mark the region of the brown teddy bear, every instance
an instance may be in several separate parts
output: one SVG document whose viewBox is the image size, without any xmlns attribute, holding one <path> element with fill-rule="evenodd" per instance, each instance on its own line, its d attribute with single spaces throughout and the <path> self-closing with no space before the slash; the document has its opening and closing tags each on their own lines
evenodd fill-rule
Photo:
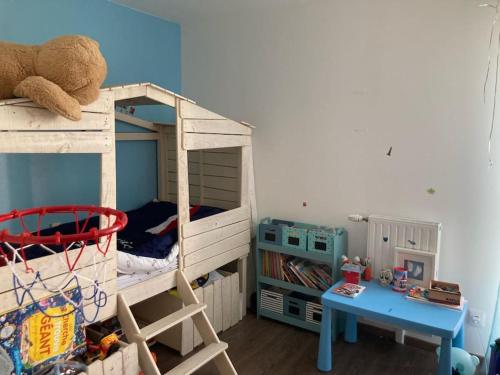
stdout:
<svg viewBox="0 0 500 375">
<path fill-rule="evenodd" d="M 86 36 L 70 35 L 56 38 L 40 46 L 23 45 L 5 42 L 0 42 L 0 99 L 8 99 L 16 97 L 25 97 L 53 112 L 75 121 L 80 120 L 81 116 L 81 105 L 87 105 L 95 101 L 99 95 L 99 90 L 107 74 L 107 67 L 106 62 L 99 49 L 99 44 Z"/>
</svg>

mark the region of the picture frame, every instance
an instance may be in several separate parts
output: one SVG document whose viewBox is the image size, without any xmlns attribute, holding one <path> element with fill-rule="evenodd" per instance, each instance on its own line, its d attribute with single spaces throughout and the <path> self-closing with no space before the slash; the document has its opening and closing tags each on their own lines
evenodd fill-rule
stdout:
<svg viewBox="0 0 500 375">
<path fill-rule="evenodd" d="M 417 285 L 425 288 L 429 288 L 431 280 L 437 279 L 436 258 L 436 254 L 429 252 L 399 247 L 395 247 L 394 267 L 404 267 L 408 272 L 407 278 L 409 286 L 413 285 Z"/>
</svg>

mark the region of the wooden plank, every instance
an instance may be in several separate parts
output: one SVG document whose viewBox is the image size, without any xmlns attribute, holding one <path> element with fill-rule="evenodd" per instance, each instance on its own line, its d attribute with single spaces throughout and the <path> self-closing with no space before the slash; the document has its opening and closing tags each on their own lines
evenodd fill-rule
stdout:
<svg viewBox="0 0 500 375">
<path fill-rule="evenodd" d="M 239 180 L 235 178 L 226 177 L 218 176 L 211 176 L 203 175 L 203 186 L 209 188 L 223 190 L 232 191 L 234 192 L 239 191 Z M 189 181 L 190 185 L 201 186 L 201 171 L 197 174 L 191 173 L 189 175 Z M 176 182 L 177 178 L 176 173 L 170 172 L 168 176 L 168 180 L 172 182 Z"/>
<path fill-rule="evenodd" d="M 152 297 L 176 286 L 176 270 L 175 270 L 157 276 L 124 289 L 120 290 L 120 292 L 126 299 L 130 306 Z"/>
<path fill-rule="evenodd" d="M 250 231 L 249 229 L 243 232 L 242 232 L 216 243 L 194 252 L 186 255 L 184 260 L 186 268 L 188 267 L 217 255 L 221 254 L 236 248 L 250 243 Z"/>
<path fill-rule="evenodd" d="M 82 113 L 110 113 L 114 111 L 114 94 L 106 91 L 101 91 L 99 96 L 97 100 L 90 104 L 86 106 L 81 106 Z M 16 98 L 14 99 L 0 100 L 0 107 L 3 106 L 29 107 L 34 108 L 44 108 L 39 105 L 33 102 L 27 98 Z"/>
<path fill-rule="evenodd" d="M 157 145 L 157 168 L 158 198 L 162 201 L 168 200 L 168 175 L 169 175 L 167 154 L 168 152 L 168 148 L 167 135 L 162 128 L 159 134 L 160 136 Z"/>
<path fill-rule="evenodd" d="M 222 330 L 225 331 L 231 327 L 232 318 L 231 307 L 232 288 L 231 277 L 227 276 L 221 280 L 222 296 Z"/>
<path fill-rule="evenodd" d="M 182 145 L 183 149 L 188 150 L 202 150 L 216 148 L 232 147 L 236 147 L 247 146 L 251 144 L 251 140 L 250 136 L 240 135 L 206 134 L 194 133 L 183 133 L 183 140 Z"/>
<path fill-rule="evenodd" d="M 189 223 L 182 225 L 182 234 L 183 238 L 187 238 L 193 236 L 236 223 L 250 218 L 250 212 L 248 207 L 241 207 L 236 209 L 225 212 L 205 218 Z"/>
<path fill-rule="evenodd" d="M 122 353 L 121 351 L 117 351 L 103 361 L 103 371 L 105 375 L 123 375 L 123 358 Z"/>
<path fill-rule="evenodd" d="M 235 325 L 239 322 L 240 318 L 241 309 L 240 304 L 240 296 L 239 277 L 238 273 L 234 273 L 230 276 L 231 284 L 231 326 Z"/>
<path fill-rule="evenodd" d="M 87 375 L 104 375 L 103 369 L 103 365 L 102 361 L 98 360 L 94 362 L 87 367 Z"/>
<path fill-rule="evenodd" d="M 147 341 L 151 339 L 183 321 L 205 309 L 206 305 L 204 303 L 195 304 L 189 305 L 154 322 L 141 329 L 140 336 L 142 339 Z"/>
<path fill-rule="evenodd" d="M 194 347 L 196 347 L 200 345 L 203 341 L 199 332 L 197 328 L 195 327 L 194 326 L 193 337 L 193 343 Z M 204 293 L 203 288 L 198 288 L 194 290 L 194 292 L 197 298 L 204 307 L 206 307 L 206 304 L 202 302 L 204 302 Z"/>
<path fill-rule="evenodd" d="M 166 373 L 165 375 L 188 375 L 192 374 L 197 370 L 210 361 L 213 360 L 227 349 L 228 346 L 227 343 L 220 342 L 218 343 L 212 343 L 207 346 L 199 351 L 195 354 Z"/>
<path fill-rule="evenodd" d="M 243 233 L 250 230 L 250 223 L 249 219 L 238 222 L 222 227 L 214 229 L 210 231 L 186 238 L 185 241 L 185 250 L 184 254 L 187 255 L 201 250 L 200 249 L 206 248 L 212 244 L 216 244 L 237 234 Z"/>
<path fill-rule="evenodd" d="M 152 85 L 147 87 L 147 96 L 152 99 L 159 103 L 173 107 L 176 105 L 176 95 L 169 91 L 161 88 L 158 86 Z"/>
<path fill-rule="evenodd" d="M 0 138 L 0 153 L 109 153 L 113 151 L 114 147 L 114 136 L 107 133 L 99 132 L 2 132 Z"/>
<path fill-rule="evenodd" d="M 203 287 L 203 291 L 204 295 L 203 298 L 204 302 L 207 306 L 205 310 L 207 317 L 212 325 L 213 327 L 214 323 L 214 287 L 213 283 Z"/>
<path fill-rule="evenodd" d="M 235 178 L 239 177 L 238 168 L 236 167 L 216 165 L 208 164 L 204 163 L 204 172 L 205 176 L 212 176 L 219 177 L 217 176 Z M 200 169 L 200 166 L 198 162 L 189 162 L 189 173 L 194 174 L 199 173 Z M 177 168 L 176 167 L 176 160 L 168 160 L 168 166 L 169 172 L 176 172 Z"/>
<path fill-rule="evenodd" d="M 124 122 L 145 129 L 155 132 L 160 132 L 160 125 L 155 124 L 149 121 L 142 119 L 141 118 L 124 113 L 116 111 L 115 116 L 116 120 Z"/>
<path fill-rule="evenodd" d="M 240 292 L 242 296 L 241 315 L 241 319 L 246 316 L 247 304 L 247 266 L 248 268 L 247 261 L 248 257 L 243 257 L 238 260 L 237 266 L 239 277 L 239 282 Z"/>
<path fill-rule="evenodd" d="M 122 353 L 123 363 L 123 375 L 138 375 L 140 371 L 138 360 L 138 348 L 136 343 L 131 343 L 121 349 Z"/>
<path fill-rule="evenodd" d="M 193 280 L 199 277 L 232 261 L 236 260 L 240 258 L 248 255 L 250 247 L 249 245 L 245 245 L 213 257 L 189 267 L 186 267 L 184 272 L 189 279 Z"/>
<path fill-rule="evenodd" d="M 13 131 L 56 131 L 93 130 L 93 131 L 110 129 L 112 118 L 111 114 L 101 113 L 82 113 L 82 119 L 79 121 L 72 121 L 61 116 L 48 111 L 44 108 L 40 108 L 27 106 L 19 106 L 4 106 L 0 107 L 0 130 Z"/>
<path fill-rule="evenodd" d="M 180 117 L 183 119 L 217 119 L 224 120 L 224 117 L 213 112 L 207 110 L 193 103 L 185 101 L 181 101 L 180 106 Z"/>
<path fill-rule="evenodd" d="M 196 133 L 223 134 L 230 134 L 251 135 L 251 129 L 248 127 L 237 122 L 228 119 L 222 120 L 213 120 L 198 119 L 194 120 L 183 120 L 183 125 L 186 132 Z"/>
<path fill-rule="evenodd" d="M 216 280 L 213 284 L 213 320 L 213 324 L 214 330 L 218 333 L 222 331 L 222 287 L 221 280 Z"/>
<path fill-rule="evenodd" d="M 116 133 L 116 140 L 119 141 L 158 141 L 160 137 L 159 134 L 155 133 L 141 133 L 123 132 L 119 132 L 121 133 Z"/>
<path fill-rule="evenodd" d="M 207 206 L 215 207 L 220 208 L 226 210 L 230 210 L 240 207 L 239 202 L 231 201 L 216 200 L 214 199 L 204 198 L 203 204 Z"/>
<path fill-rule="evenodd" d="M 240 189 L 241 195 L 240 200 L 241 206 L 250 206 L 249 195 L 249 172 L 251 167 L 250 162 L 251 152 L 251 148 L 247 146 L 241 149 L 241 179 L 240 177 L 241 182 Z"/>
</svg>

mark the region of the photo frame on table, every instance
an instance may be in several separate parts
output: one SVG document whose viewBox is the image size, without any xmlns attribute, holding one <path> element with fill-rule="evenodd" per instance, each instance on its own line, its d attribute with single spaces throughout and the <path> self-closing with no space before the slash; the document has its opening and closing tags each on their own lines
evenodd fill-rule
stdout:
<svg viewBox="0 0 500 375">
<path fill-rule="evenodd" d="M 395 253 L 394 266 L 397 267 L 403 267 L 408 271 L 407 275 L 408 285 L 417 285 L 425 288 L 429 288 L 431 279 L 437 279 L 436 270 L 436 254 L 434 253 L 418 250 L 410 249 L 399 247 L 395 247 L 394 255 Z"/>
</svg>

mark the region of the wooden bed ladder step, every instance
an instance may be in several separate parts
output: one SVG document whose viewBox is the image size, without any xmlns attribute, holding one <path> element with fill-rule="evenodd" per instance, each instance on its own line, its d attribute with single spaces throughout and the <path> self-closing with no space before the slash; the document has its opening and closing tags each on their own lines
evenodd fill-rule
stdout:
<svg viewBox="0 0 500 375">
<path fill-rule="evenodd" d="M 179 375 L 190 374 L 212 360 L 222 375 L 238 375 L 226 352 L 228 345 L 220 341 L 205 312 L 206 304 L 200 303 L 193 291 L 189 282 L 182 271 L 177 271 L 177 289 L 185 307 L 145 327 L 140 329 L 123 295 L 118 292 L 118 317 L 127 339 L 138 344 L 140 366 L 146 375 L 161 375 L 146 342 L 185 320 L 191 318 L 194 324 L 203 340 L 205 347 L 164 375 Z"/>
</svg>

